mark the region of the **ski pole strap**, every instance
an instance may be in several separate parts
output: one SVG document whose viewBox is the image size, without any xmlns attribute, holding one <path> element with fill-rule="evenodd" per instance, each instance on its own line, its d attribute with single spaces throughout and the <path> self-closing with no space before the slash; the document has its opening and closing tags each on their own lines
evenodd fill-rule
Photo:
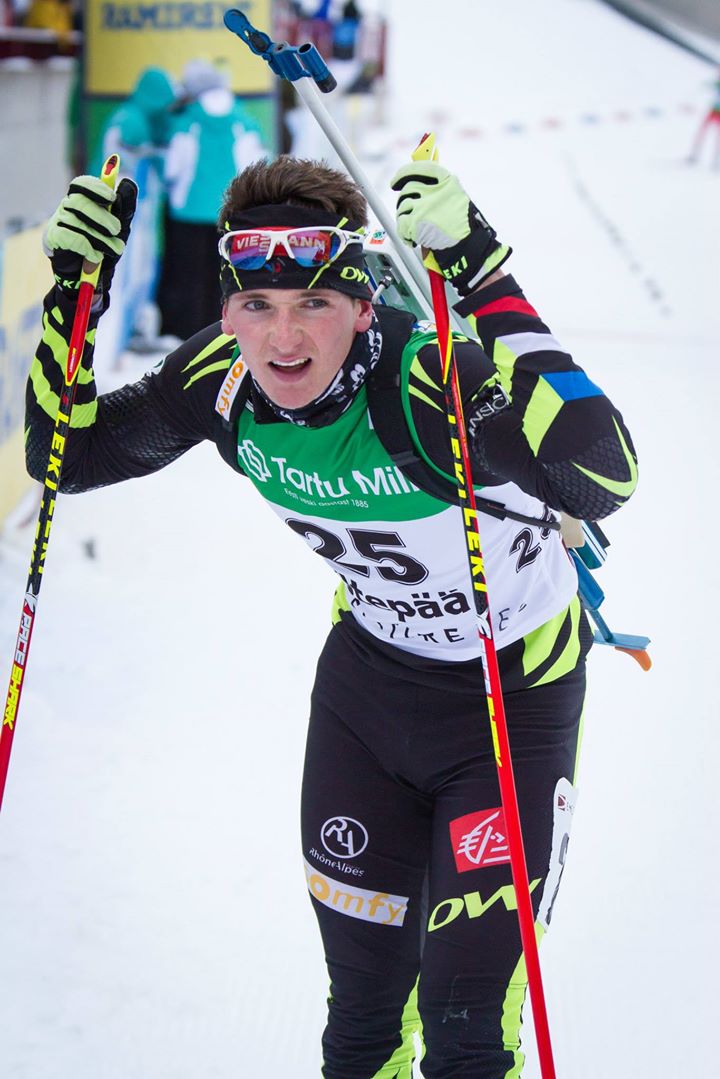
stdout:
<svg viewBox="0 0 720 1079">
<path fill-rule="evenodd" d="M 227 29 L 241 38 L 255 54 L 265 60 L 276 75 L 291 82 L 307 77 L 311 78 L 323 93 L 331 92 L 338 84 L 315 46 L 309 42 L 297 47 L 284 42 L 274 42 L 269 35 L 253 27 L 245 14 L 240 9 L 230 9 L 225 12 L 224 23 Z"/>
<path fill-rule="evenodd" d="M 508 508 L 503 504 L 476 494 L 475 501 L 478 509 L 488 515 L 500 520 L 508 519 L 529 525 L 560 532 L 561 526 L 560 522 L 548 513 L 546 517 L 540 518 L 522 514 Z"/>
</svg>

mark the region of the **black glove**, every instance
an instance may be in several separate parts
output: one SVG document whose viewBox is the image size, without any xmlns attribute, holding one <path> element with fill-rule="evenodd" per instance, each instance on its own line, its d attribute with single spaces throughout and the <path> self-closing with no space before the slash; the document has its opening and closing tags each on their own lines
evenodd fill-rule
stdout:
<svg viewBox="0 0 720 1079">
<path fill-rule="evenodd" d="M 420 246 L 432 253 L 440 270 L 462 297 L 470 294 L 509 257 L 512 248 L 497 241 L 496 233 L 470 199 L 455 176 L 436 161 L 416 161 L 400 169 L 391 180 L 391 189 L 400 192 L 396 210 L 398 230 L 402 239 L 410 246 Z M 426 258 L 425 263 L 434 269 L 434 264 Z"/>
<path fill-rule="evenodd" d="M 80 176 L 71 181 L 67 194 L 49 221 L 43 236 L 43 248 L 50 259 L 57 284 L 64 293 L 72 295 L 78 290 L 84 260 L 94 263 L 102 262 L 97 288 L 104 293 L 103 310 L 108 306 L 110 286 L 116 265 L 125 247 L 137 201 L 137 186 L 133 180 L 124 177 L 114 191 L 96 176 Z"/>
<path fill-rule="evenodd" d="M 493 376 L 483 384 L 465 408 L 465 419 L 473 466 L 473 474 L 477 482 L 487 485 L 492 485 L 498 482 L 498 473 L 489 467 L 485 446 L 485 438 L 496 417 L 507 411 L 512 416 L 510 397 L 500 383 L 498 376 Z M 475 466 L 479 467 L 483 477 L 475 476 Z M 501 421 L 501 428 L 505 426 L 505 421 Z"/>
</svg>

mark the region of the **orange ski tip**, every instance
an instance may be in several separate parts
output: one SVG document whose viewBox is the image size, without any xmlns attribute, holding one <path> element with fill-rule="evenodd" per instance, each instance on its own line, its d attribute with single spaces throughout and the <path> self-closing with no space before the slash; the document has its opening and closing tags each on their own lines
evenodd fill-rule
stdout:
<svg viewBox="0 0 720 1079">
<path fill-rule="evenodd" d="M 640 666 L 644 671 L 649 671 L 652 667 L 652 660 L 648 652 L 643 649 L 636 649 L 622 648 L 616 646 L 616 650 L 626 653 L 636 660 Z"/>
</svg>

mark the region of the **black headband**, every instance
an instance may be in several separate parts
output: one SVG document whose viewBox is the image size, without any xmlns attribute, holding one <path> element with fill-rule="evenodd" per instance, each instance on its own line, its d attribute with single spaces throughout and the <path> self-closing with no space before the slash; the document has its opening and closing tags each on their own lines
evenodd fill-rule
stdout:
<svg viewBox="0 0 720 1079">
<path fill-rule="evenodd" d="M 275 257 L 262 268 L 255 271 L 239 271 L 223 258 L 220 273 L 221 290 L 224 299 L 236 292 L 257 289 L 278 288 L 291 289 L 330 288 L 360 299 L 371 299 L 370 281 L 361 245 L 351 243 L 335 261 L 322 268 L 302 268 L 290 257 Z M 224 232 L 267 227 L 282 227 L 291 228 L 330 225 L 352 231 L 359 231 L 362 227 L 338 215 L 321 210 L 287 204 L 272 204 L 243 210 L 226 220 Z"/>
</svg>

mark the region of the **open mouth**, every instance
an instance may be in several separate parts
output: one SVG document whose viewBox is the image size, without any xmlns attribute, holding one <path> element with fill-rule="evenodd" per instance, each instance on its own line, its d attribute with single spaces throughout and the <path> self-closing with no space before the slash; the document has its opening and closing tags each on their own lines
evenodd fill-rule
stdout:
<svg viewBox="0 0 720 1079">
<path fill-rule="evenodd" d="M 274 372 L 288 378 L 300 376 L 307 368 L 311 362 L 310 356 L 283 361 L 276 360 L 269 363 Z"/>
</svg>

